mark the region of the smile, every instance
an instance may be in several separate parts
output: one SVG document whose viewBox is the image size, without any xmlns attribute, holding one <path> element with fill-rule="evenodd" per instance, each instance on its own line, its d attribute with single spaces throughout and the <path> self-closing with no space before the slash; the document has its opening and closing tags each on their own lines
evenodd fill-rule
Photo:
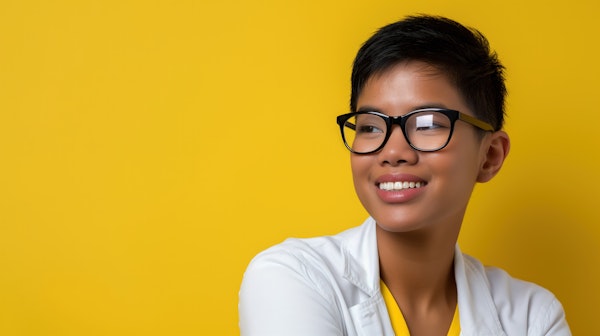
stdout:
<svg viewBox="0 0 600 336">
<path fill-rule="evenodd" d="M 407 189 L 413 189 L 422 187 L 426 185 L 426 183 L 424 182 L 419 182 L 397 181 L 395 182 L 383 182 L 378 185 L 379 189 L 389 191 L 393 191 Z"/>
</svg>

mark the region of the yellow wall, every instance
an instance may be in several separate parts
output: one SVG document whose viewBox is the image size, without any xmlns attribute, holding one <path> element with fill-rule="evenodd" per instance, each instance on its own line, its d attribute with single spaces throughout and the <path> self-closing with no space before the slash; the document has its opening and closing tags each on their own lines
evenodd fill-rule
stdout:
<svg viewBox="0 0 600 336">
<path fill-rule="evenodd" d="M 352 190 L 347 153 L 338 138 L 334 117 L 347 111 L 350 64 L 359 46 L 376 28 L 411 13 L 422 12 L 446 15 L 484 31 L 508 68 L 509 98 L 507 128 L 513 139 L 513 150 L 501 175 L 491 183 L 477 187 L 460 240 L 464 251 L 552 289 L 564 304 L 575 335 L 600 335 L 597 317 L 600 294 L 600 212 L 599 107 L 598 22 L 599 6 L 595 0 L 559 2 L 509 0 L 495 3 L 469 0 L 449 1 L 350 0 L 346 1 L 42 1 L 2 0 L 0 10 L 0 335 L 237 335 L 237 291 L 246 264 L 255 253 L 290 236 L 309 236 L 333 233 L 361 223 L 365 216 Z"/>
</svg>

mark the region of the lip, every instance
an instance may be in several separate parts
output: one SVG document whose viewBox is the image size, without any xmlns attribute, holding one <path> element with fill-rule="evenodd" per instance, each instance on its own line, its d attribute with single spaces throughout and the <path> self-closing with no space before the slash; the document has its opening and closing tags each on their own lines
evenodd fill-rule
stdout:
<svg viewBox="0 0 600 336">
<path fill-rule="evenodd" d="M 417 176 L 409 174 L 387 174 L 376 178 L 374 187 L 379 198 L 386 203 L 402 203 L 407 202 L 419 196 L 427 186 L 427 181 Z M 425 185 L 418 188 L 414 188 L 390 191 L 381 189 L 379 188 L 379 184 L 385 182 L 420 182 Z"/>
</svg>

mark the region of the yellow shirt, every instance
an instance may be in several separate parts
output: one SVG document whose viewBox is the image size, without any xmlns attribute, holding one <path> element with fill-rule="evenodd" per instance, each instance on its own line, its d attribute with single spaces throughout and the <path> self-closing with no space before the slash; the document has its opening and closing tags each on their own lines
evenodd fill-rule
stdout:
<svg viewBox="0 0 600 336">
<path fill-rule="evenodd" d="M 410 336 L 409 331 L 400 309 L 390 291 L 383 281 L 380 281 L 381 292 L 383 296 L 389 315 L 391 321 L 392 327 L 394 331 L 397 336 Z M 457 307 L 454 314 L 450 327 L 447 334 L 449 336 L 460 336 L 460 323 L 458 311 L 458 307 Z"/>
</svg>

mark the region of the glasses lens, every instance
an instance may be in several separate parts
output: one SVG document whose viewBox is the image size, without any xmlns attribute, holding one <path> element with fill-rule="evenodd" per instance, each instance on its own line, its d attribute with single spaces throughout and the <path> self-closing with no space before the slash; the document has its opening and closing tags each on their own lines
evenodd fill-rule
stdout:
<svg viewBox="0 0 600 336">
<path fill-rule="evenodd" d="M 424 111 L 410 115 L 406 122 L 405 127 L 406 134 L 411 144 L 419 150 L 429 151 L 433 151 L 445 146 L 448 141 L 451 134 L 452 122 L 446 115 L 440 112 L 430 111 Z"/>
<path fill-rule="evenodd" d="M 347 146 L 353 151 L 357 153 L 367 153 L 375 150 L 381 146 L 386 136 L 387 128 L 385 120 L 381 117 L 377 115 L 368 113 L 362 113 L 349 118 L 345 123 L 343 128 L 343 135 Z"/>
</svg>

